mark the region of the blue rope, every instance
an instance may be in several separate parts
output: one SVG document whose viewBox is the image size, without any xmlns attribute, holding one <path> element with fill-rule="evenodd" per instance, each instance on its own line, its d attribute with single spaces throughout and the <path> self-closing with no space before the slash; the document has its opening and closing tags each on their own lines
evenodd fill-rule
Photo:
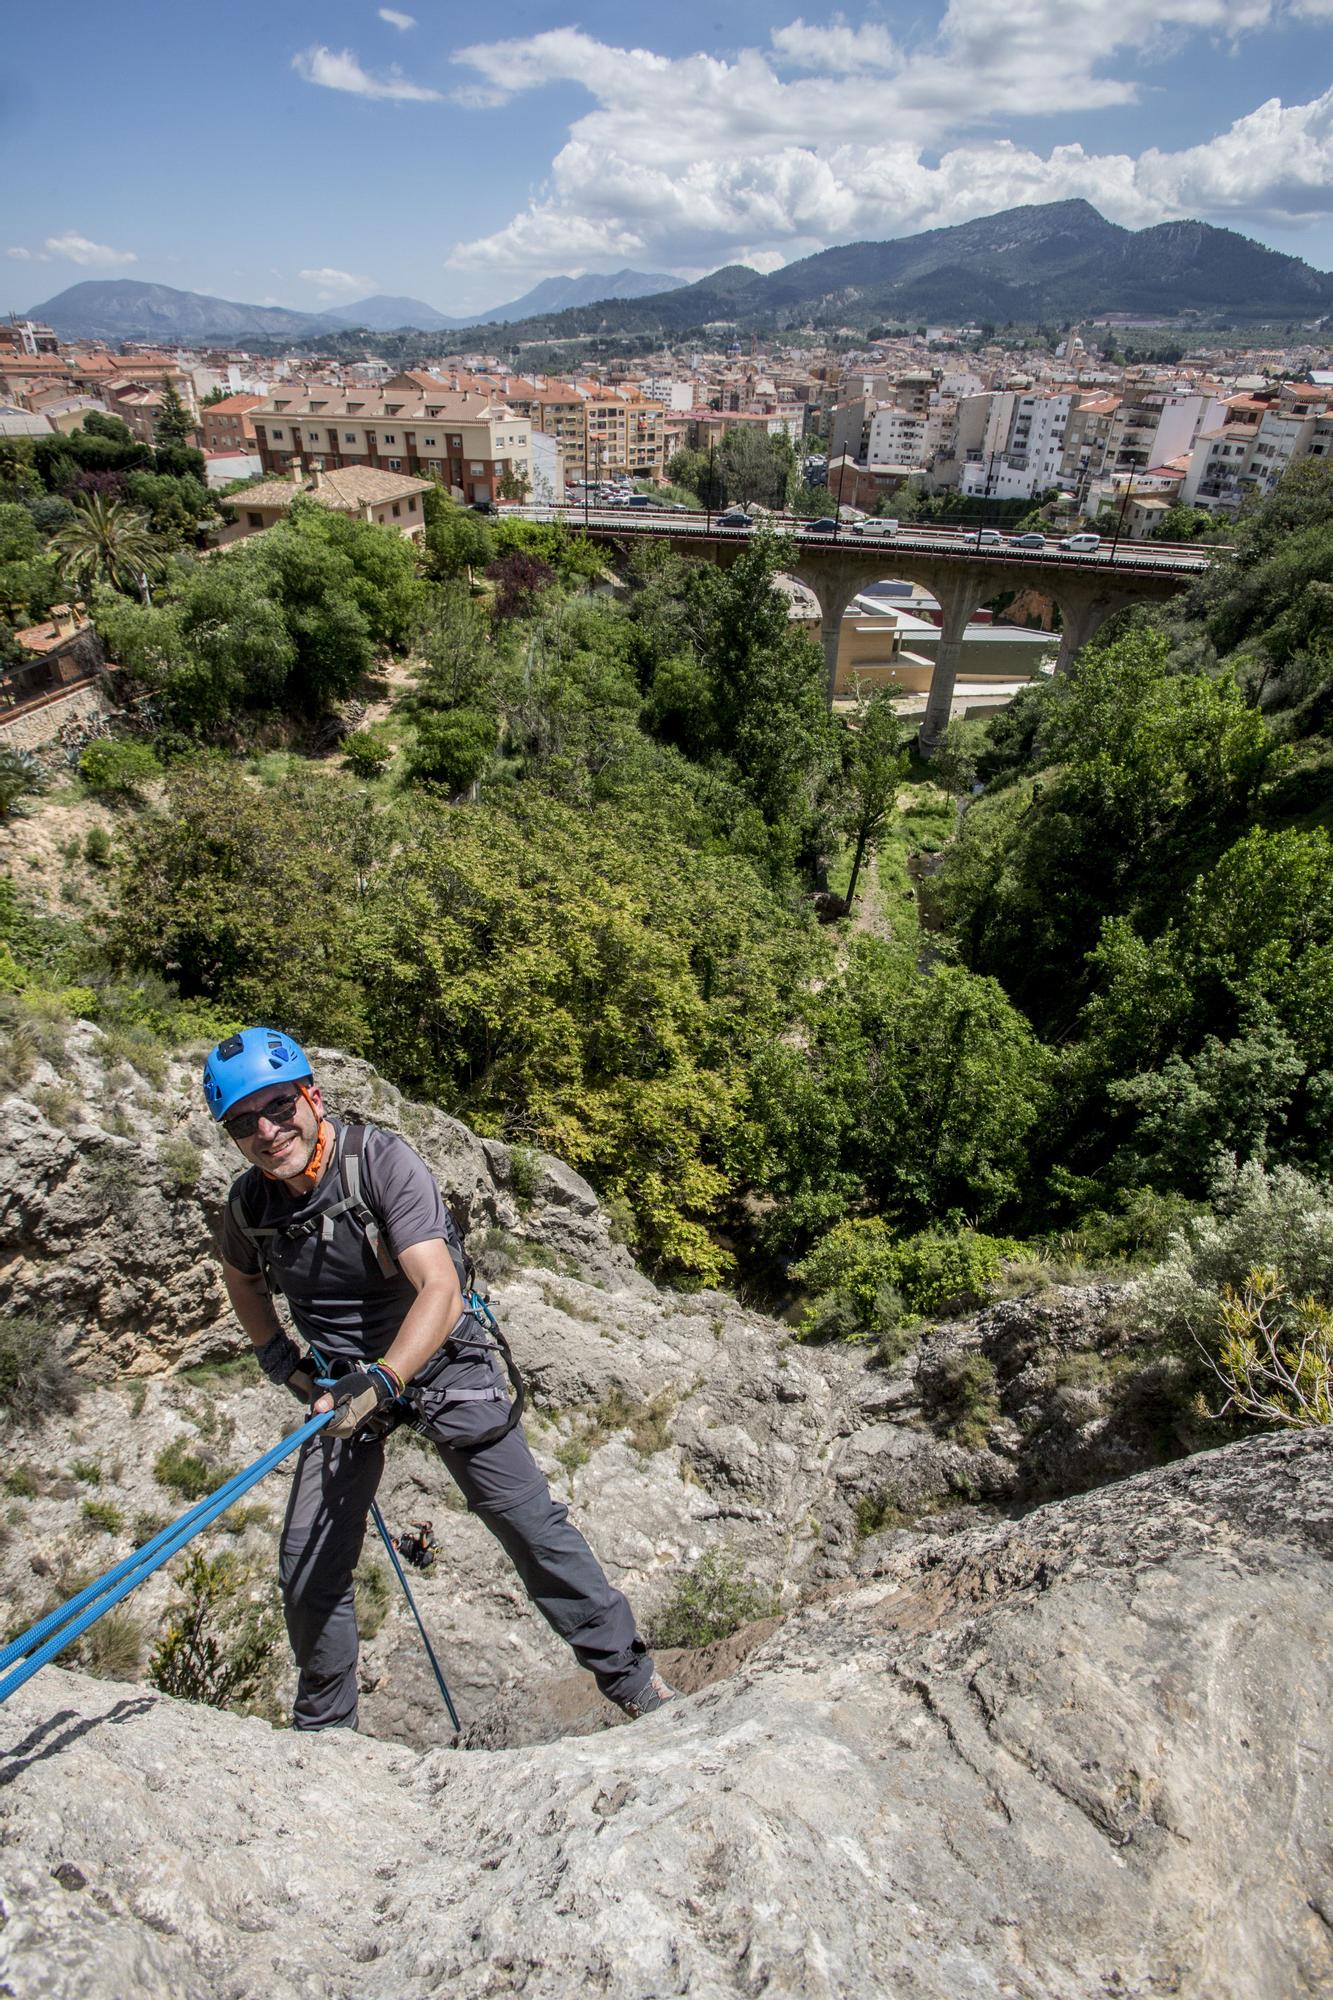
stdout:
<svg viewBox="0 0 1333 2000">
<path fill-rule="evenodd" d="M 22 1653 L 28 1656 L 0 1682 L 0 1705 L 46 1664 L 141 1583 L 285 1457 L 302 1446 L 328 1422 L 332 1411 L 311 1419 L 252 1464 L 84 1591 L 43 1619 L 5 1648 L 0 1664 L 7 1664 Z M 38 1645 L 39 1638 L 49 1632 L 53 1634 Z"/>
</svg>

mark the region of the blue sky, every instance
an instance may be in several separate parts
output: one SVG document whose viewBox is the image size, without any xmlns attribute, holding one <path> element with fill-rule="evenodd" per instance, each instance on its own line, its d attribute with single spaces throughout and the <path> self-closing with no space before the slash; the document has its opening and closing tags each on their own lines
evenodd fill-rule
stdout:
<svg viewBox="0 0 1333 2000">
<path fill-rule="evenodd" d="M 771 269 L 833 242 L 900 235 L 1026 202 L 1081 195 L 1128 227 L 1199 215 L 1333 269 L 1333 0 L 950 0 L 942 6 L 776 7 L 749 0 L 679 0 L 673 8 L 632 9 L 598 0 L 573 12 L 504 0 L 487 10 L 406 0 L 402 8 L 292 0 L 191 7 L 146 0 L 117 12 L 71 0 L 58 8 L 24 7 L 8 22 L 0 55 L 0 307 L 25 307 L 85 278 L 135 277 L 251 301 L 319 308 L 377 291 L 408 294 L 460 313 L 503 302 L 549 274 L 634 268 L 693 277 L 733 260 Z"/>
</svg>

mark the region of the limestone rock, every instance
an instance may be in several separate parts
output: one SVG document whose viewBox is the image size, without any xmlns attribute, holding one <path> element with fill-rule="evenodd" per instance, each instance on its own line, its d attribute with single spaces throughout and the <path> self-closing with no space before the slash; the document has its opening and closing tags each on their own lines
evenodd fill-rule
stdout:
<svg viewBox="0 0 1333 2000">
<path fill-rule="evenodd" d="M 780 1624 L 728 1674 L 634 1726 L 522 1749 L 424 1752 L 338 1733 L 311 1739 L 47 1669 L 8 1705 L 0 1770 L 0 1982 L 15 1993 L 144 2000 L 405 2000 L 509 1994 L 553 2000 L 584 1990 L 623 2000 L 675 1995 L 1018 2000 L 1174 1995 L 1180 2000 L 1299 2000 L 1333 1988 L 1330 1554 L 1333 1550 L 1333 1456 L 1323 1435 L 1241 1444 L 946 1540 L 915 1536 L 886 1544 L 878 1573 L 828 1591 Z"/>
</svg>

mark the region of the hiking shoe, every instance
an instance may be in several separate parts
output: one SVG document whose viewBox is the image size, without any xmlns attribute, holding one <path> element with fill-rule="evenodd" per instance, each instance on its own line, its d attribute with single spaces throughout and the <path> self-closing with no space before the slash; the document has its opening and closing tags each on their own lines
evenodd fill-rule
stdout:
<svg viewBox="0 0 1333 2000">
<path fill-rule="evenodd" d="M 678 1691 L 669 1686 L 655 1668 L 647 1682 L 637 1695 L 622 1701 L 618 1704 L 629 1719 L 636 1720 L 656 1710 L 676 1698 Z"/>
</svg>

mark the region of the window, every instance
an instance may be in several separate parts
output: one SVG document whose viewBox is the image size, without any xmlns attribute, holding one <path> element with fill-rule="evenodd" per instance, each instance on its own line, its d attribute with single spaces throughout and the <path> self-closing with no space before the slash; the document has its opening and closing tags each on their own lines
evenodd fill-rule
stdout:
<svg viewBox="0 0 1333 2000">
<path fill-rule="evenodd" d="M 415 513 L 417 510 L 417 501 L 416 496 L 410 496 L 408 500 L 408 509 L 409 513 Z"/>
<path fill-rule="evenodd" d="M 307 431 L 307 441 L 312 444 L 318 444 L 320 441 L 320 433 L 316 430 Z"/>
<path fill-rule="evenodd" d="M 275 428 L 269 434 L 270 438 L 275 441 L 283 439 L 284 435 L 282 428 Z"/>
<path fill-rule="evenodd" d="M 345 444 L 355 444 L 357 441 L 357 433 L 343 433 L 343 440 Z"/>
<path fill-rule="evenodd" d="M 462 442 L 461 437 L 454 436 L 449 439 L 450 448 L 457 452 L 461 452 Z"/>
<path fill-rule="evenodd" d="M 392 502 L 392 512 L 395 517 L 399 517 L 401 513 L 401 506 L 399 502 Z"/>
<path fill-rule="evenodd" d="M 434 447 L 436 443 L 436 439 L 431 436 L 426 436 L 424 439 L 424 445 L 428 447 Z"/>
<path fill-rule="evenodd" d="M 396 445 L 396 434 L 385 434 L 381 440 L 384 445 Z"/>
<path fill-rule="evenodd" d="M 485 472 L 485 465 L 480 462 L 470 462 L 470 472 L 471 476 L 476 477 L 483 476 Z"/>
<path fill-rule="evenodd" d="M 249 511 L 247 514 L 247 523 L 251 528 L 262 529 L 263 525 L 263 517 L 259 512 Z"/>
</svg>

